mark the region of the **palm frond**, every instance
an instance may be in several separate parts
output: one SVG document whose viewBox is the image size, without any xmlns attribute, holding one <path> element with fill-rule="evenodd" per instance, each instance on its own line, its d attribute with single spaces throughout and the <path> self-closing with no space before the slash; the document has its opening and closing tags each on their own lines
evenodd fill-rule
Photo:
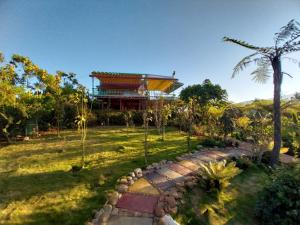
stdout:
<svg viewBox="0 0 300 225">
<path fill-rule="evenodd" d="M 275 33 L 275 38 L 274 36 L 275 43 L 276 48 L 280 43 L 285 42 L 283 45 L 284 46 L 290 45 L 293 42 L 300 37 L 300 26 L 299 22 L 298 22 L 293 19 L 288 22 L 288 24 L 280 28 L 280 31 L 277 33 Z"/>
<path fill-rule="evenodd" d="M 270 47 L 261 47 L 255 46 L 244 41 L 240 40 L 227 37 L 223 37 L 223 41 L 228 42 L 230 42 L 246 48 L 256 51 L 263 54 L 270 54 L 274 49 Z"/>
<path fill-rule="evenodd" d="M 266 83 L 270 76 L 270 62 L 268 60 L 262 59 L 257 62 L 257 69 L 252 72 L 251 75 L 253 76 L 252 80 L 259 83 Z"/>
<path fill-rule="evenodd" d="M 258 55 L 257 51 L 256 53 L 254 53 L 245 57 L 239 62 L 236 65 L 233 70 L 232 78 L 233 78 L 240 72 L 244 70 L 247 66 L 253 62 L 252 57 L 256 56 L 257 55 Z"/>
</svg>

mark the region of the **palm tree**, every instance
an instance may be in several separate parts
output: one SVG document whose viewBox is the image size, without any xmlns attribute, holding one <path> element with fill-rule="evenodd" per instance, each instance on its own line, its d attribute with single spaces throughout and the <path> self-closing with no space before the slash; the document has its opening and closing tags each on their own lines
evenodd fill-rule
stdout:
<svg viewBox="0 0 300 225">
<path fill-rule="evenodd" d="M 293 62 L 299 62 L 294 59 L 286 57 L 289 53 L 300 51 L 300 23 L 292 19 L 287 25 L 282 27 L 278 33 L 275 33 L 274 40 L 274 46 L 268 47 L 261 47 L 255 46 L 243 41 L 226 37 L 223 38 L 224 41 L 233 43 L 251 50 L 256 51 L 253 53 L 243 58 L 234 68 L 232 76 L 233 77 L 246 67 L 252 63 L 257 64 L 257 69 L 252 72 L 253 79 L 258 82 L 265 83 L 270 76 L 271 67 L 273 71 L 274 97 L 273 95 L 273 112 L 274 134 L 274 145 L 271 160 L 271 166 L 275 166 L 278 162 L 281 145 L 281 86 L 284 75 L 292 76 L 282 71 L 281 62 L 282 59 L 288 59 Z"/>
</svg>

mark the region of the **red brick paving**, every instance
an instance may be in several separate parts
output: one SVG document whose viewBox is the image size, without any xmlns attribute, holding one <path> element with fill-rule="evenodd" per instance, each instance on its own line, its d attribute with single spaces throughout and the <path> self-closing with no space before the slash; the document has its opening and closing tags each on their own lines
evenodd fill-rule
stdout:
<svg viewBox="0 0 300 225">
<path fill-rule="evenodd" d="M 158 200 L 158 197 L 156 196 L 144 195 L 133 193 L 124 193 L 117 203 L 117 207 L 138 212 L 147 213 L 153 213 L 153 212 Z"/>
</svg>

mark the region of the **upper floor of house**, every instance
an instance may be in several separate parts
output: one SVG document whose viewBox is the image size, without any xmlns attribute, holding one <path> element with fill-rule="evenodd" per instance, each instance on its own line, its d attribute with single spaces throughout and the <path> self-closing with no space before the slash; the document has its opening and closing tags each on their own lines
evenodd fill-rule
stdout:
<svg viewBox="0 0 300 225">
<path fill-rule="evenodd" d="M 149 74 L 129 73 L 102 72 L 101 72 L 92 72 L 90 76 L 93 80 L 92 96 L 99 98 L 144 98 L 153 99 L 161 97 L 168 98 L 175 98 L 174 91 L 183 85 L 175 77 L 175 73 L 171 76 L 166 76 Z"/>
</svg>

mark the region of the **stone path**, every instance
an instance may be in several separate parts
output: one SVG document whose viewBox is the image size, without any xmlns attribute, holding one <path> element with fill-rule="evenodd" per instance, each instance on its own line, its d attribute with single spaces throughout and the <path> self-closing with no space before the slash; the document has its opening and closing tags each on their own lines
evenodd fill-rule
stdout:
<svg viewBox="0 0 300 225">
<path fill-rule="evenodd" d="M 165 224 L 158 221 L 163 221 L 165 215 L 176 213 L 177 209 L 177 204 L 181 199 L 183 194 L 186 190 L 186 187 L 193 187 L 196 183 L 195 176 L 201 164 L 209 162 L 233 157 L 250 156 L 249 146 L 243 145 L 239 148 L 213 149 L 198 151 L 192 153 L 188 153 L 176 158 L 176 162 L 168 161 L 164 160 L 159 163 L 154 163 L 145 170 L 136 169 L 129 177 L 122 178 L 120 186 L 124 187 L 118 189 L 121 193 L 114 203 L 111 203 L 112 209 L 108 209 L 107 218 L 104 211 L 98 219 L 93 221 L 92 225 L 100 225 L 104 224 L 111 225 L 142 225 Z"/>
</svg>

